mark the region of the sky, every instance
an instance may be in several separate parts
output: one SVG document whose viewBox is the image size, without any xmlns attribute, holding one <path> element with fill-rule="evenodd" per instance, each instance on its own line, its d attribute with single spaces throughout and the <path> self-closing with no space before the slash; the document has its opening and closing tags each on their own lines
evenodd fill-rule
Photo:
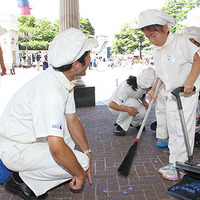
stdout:
<svg viewBox="0 0 200 200">
<path fill-rule="evenodd" d="M 139 13 L 147 9 L 160 9 L 165 5 L 165 0 L 122 0 L 124 1 L 118 0 L 79 0 L 79 4 L 80 16 L 83 18 L 88 18 L 95 30 L 95 35 L 104 35 L 108 36 L 110 40 L 114 39 L 114 34 L 119 33 L 121 27 L 124 23 L 128 22 L 132 22 L 136 19 L 138 19 Z M 31 15 L 33 15 L 36 19 L 45 18 L 53 22 L 54 21 L 59 18 L 59 0 L 29 0 L 30 6 L 32 7 L 31 11 Z M 6 0 L 0 7 L 0 12 L 9 12 L 14 14 L 19 15 L 19 11 L 18 7 L 17 0 Z"/>
<path fill-rule="evenodd" d="M 127 22 L 131 22 L 138 18 L 139 13 L 147 9 L 152 8 L 160 9 L 164 6 L 165 0 L 141 0 L 137 1 L 133 0 L 122 0 L 124 1 L 118 0 L 79 0 L 80 17 L 84 18 L 88 18 L 95 29 L 95 35 L 104 35 L 109 36 L 110 39 L 114 38 L 114 34 L 119 32 L 122 25 Z M 41 18 L 45 18 L 51 21 L 54 21 L 59 18 L 59 0 L 29 0 L 30 6 L 32 7 L 31 14 L 37 19 Z M 3 7 L 1 4 L 0 13 L 7 10 L 14 14 L 19 15 L 19 11 L 18 7 L 17 0 L 7 0 L 3 2 Z"/>
</svg>

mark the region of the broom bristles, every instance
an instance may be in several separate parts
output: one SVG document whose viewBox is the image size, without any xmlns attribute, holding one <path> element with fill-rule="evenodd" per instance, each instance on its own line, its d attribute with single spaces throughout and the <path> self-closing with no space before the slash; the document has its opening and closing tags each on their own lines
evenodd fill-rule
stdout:
<svg viewBox="0 0 200 200">
<path fill-rule="evenodd" d="M 137 147 L 138 142 L 136 140 L 133 145 L 130 146 L 132 147 L 130 147 L 128 152 L 126 156 L 119 167 L 117 171 L 122 175 L 127 177 L 129 174 L 131 167 L 133 159 L 136 153 Z"/>
</svg>

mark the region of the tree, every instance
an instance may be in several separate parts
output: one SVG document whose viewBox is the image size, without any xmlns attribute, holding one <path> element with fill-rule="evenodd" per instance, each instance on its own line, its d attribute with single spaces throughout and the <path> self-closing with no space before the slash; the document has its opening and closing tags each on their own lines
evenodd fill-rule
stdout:
<svg viewBox="0 0 200 200">
<path fill-rule="evenodd" d="M 196 7 L 200 6 L 200 1 L 198 0 L 197 1 L 191 0 L 167 0 L 164 7 L 161 9 L 164 10 L 169 14 L 175 18 L 177 25 L 172 28 L 171 29 L 172 32 L 176 32 L 178 30 L 182 29 L 185 25 L 179 23 L 181 22 L 186 19 L 187 19 L 187 15 L 189 11 L 190 11 Z"/>
<path fill-rule="evenodd" d="M 37 50 L 41 49 L 45 49 L 47 50 L 50 43 L 55 36 L 59 31 L 59 21 L 57 20 L 53 23 L 45 19 L 41 19 L 37 20 L 32 16 L 28 15 L 24 16 L 20 16 L 18 19 L 18 20 L 21 24 L 19 26 L 19 40 L 20 42 L 19 49 L 26 49 L 26 37 L 30 32 L 31 38 L 30 36 L 27 43 L 28 45 L 28 49 L 37 49 Z"/>
<path fill-rule="evenodd" d="M 17 20 L 20 22 L 19 29 L 19 35 L 18 37 L 20 42 L 19 47 L 20 50 L 25 50 L 26 48 L 26 34 L 31 33 L 29 38 L 27 42 L 28 48 L 30 50 L 38 50 L 43 49 L 47 50 L 51 41 L 52 41 L 54 37 L 58 34 L 59 30 L 59 20 L 57 20 L 53 23 L 49 21 L 46 19 L 40 19 L 36 20 L 33 16 L 28 15 L 24 16 L 20 16 Z M 83 32 L 88 36 L 86 37 L 93 37 L 95 33 L 95 31 L 90 22 L 86 17 L 86 19 L 80 18 L 80 27 Z"/>
<path fill-rule="evenodd" d="M 80 18 L 80 28 L 83 33 L 86 34 L 87 37 L 90 38 L 94 36 L 95 35 L 95 31 L 91 24 L 91 23 L 88 18 L 84 19 L 81 17 Z"/>
<path fill-rule="evenodd" d="M 119 34 L 115 34 L 116 41 L 115 39 L 113 42 L 113 44 L 111 50 L 112 53 L 121 54 L 132 52 L 137 49 L 140 51 L 140 57 L 142 57 L 142 53 L 141 53 L 143 49 L 150 45 L 150 42 L 145 38 L 144 34 L 140 31 L 135 31 L 136 22 L 132 23 L 126 23 L 121 27 L 120 32 Z"/>
</svg>

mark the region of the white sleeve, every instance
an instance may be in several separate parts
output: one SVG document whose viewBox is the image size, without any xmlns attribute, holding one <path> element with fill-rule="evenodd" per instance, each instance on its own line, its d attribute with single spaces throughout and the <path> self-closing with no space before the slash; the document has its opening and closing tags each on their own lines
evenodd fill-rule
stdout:
<svg viewBox="0 0 200 200">
<path fill-rule="evenodd" d="M 74 98 L 74 90 L 71 90 L 68 95 L 69 95 L 67 101 L 65 109 L 65 114 L 69 114 L 76 113 L 75 103 Z"/>
<path fill-rule="evenodd" d="M 63 137 L 63 129 L 65 117 L 64 113 L 65 107 L 65 105 L 64 98 L 60 95 L 51 91 L 43 91 L 42 93 L 41 91 L 39 95 L 37 92 L 37 97 L 32 100 L 31 107 L 32 112 L 33 124 L 36 139 L 37 138 L 42 137 L 46 137 L 50 135 L 59 136 L 59 137 Z"/>
</svg>

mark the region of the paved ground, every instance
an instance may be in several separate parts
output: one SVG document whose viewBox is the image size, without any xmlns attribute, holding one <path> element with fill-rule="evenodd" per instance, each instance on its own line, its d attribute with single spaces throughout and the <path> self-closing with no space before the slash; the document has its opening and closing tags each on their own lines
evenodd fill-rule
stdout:
<svg viewBox="0 0 200 200">
<path fill-rule="evenodd" d="M 130 146 L 134 141 L 137 134 L 137 130 L 133 128 L 130 128 L 126 136 L 122 137 L 115 136 L 111 130 L 116 119 L 109 111 L 106 105 L 106 101 L 97 102 L 97 105 L 93 107 L 85 107 L 77 109 L 77 113 L 85 129 L 85 130 L 93 156 L 92 169 L 93 183 L 91 186 L 86 179 L 84 191 L 80 194 L 74 194 L 69 191 L 68 183 L 66 183 L 56 188 L 52 189 L 49 193 L 47 200 L 160 200 L 177 199 L 165 193 L 168 188 L 175 184 L 177 182 L 165 180 L 158 172 L 158 169 L 168 163 L 168 155 L 167 148 L 160 148 L 155 145 L 156 141 L 154 131 L 150 130 L 149 125 L 155 118 L 154 108 L 152 109 L 146 124 L 146 129 L 143 133 L 137 149 L 137 152 L 132 165 L 130 174 L 127 178 L 123 177 L 116 172 Z M 21 199 L 6 192 L 3 186 L 0 186 L 0 200 L 19 200 Z M 200 154 L 200 148 L 196 148 L 194 154 L 194 159 L 200 162 L 199 152 Z M 126 189 L 127 194 L 123 194 Z"/>
<path fill-rule="evenodd" d="M 160 200 L 177 199 L 165 193 L 168 188 L 175 184 L 177 182 L 165 180 L 158 172 L 158 169 L 168 163 L 168 157 L 167 148 L 160 148 L 155 145 L 155 133 L 149 127 L 150 123 L 155 119 L 154 108 L 152 110 L 146 124 L 146 129 L 143 133 L 138 147 L 136 156 L 134 158 L 130 174 L 128 178 L 125 178 L 116 173 L 119 166 L 136 136 L 137 132 L 138 131 L 131 127 L 125 137 L 120 137 L 113 135 L 112 126 L 115 121 L 115 117 L 110 113 L 106 105 L 100 105 L 100 102 L 99 105 L 92 107 L 77 108 L 77 113 L 85 129 L 86 133 L 93 156 L 92 168 L 93 180 L 93 184 L 89 185 L 86 179 L 84 191 L 80 194 L 72 194 L 69 190 L 68 183 L 64 184 L 50 191 L 47 199 L 50 200 L 125 200 Z M 0 186 L 0 199 L 5 200 L 18 200 L 21 199 L 6 192 L 3 186 Z M 194 157 L 200 161 L 199 155 L 200 149 L 196 147 Z M 128 194 L 123 194 L 125 189 Z M 132 186 L 132 190 L 128 189 Z"/>
</svg>

